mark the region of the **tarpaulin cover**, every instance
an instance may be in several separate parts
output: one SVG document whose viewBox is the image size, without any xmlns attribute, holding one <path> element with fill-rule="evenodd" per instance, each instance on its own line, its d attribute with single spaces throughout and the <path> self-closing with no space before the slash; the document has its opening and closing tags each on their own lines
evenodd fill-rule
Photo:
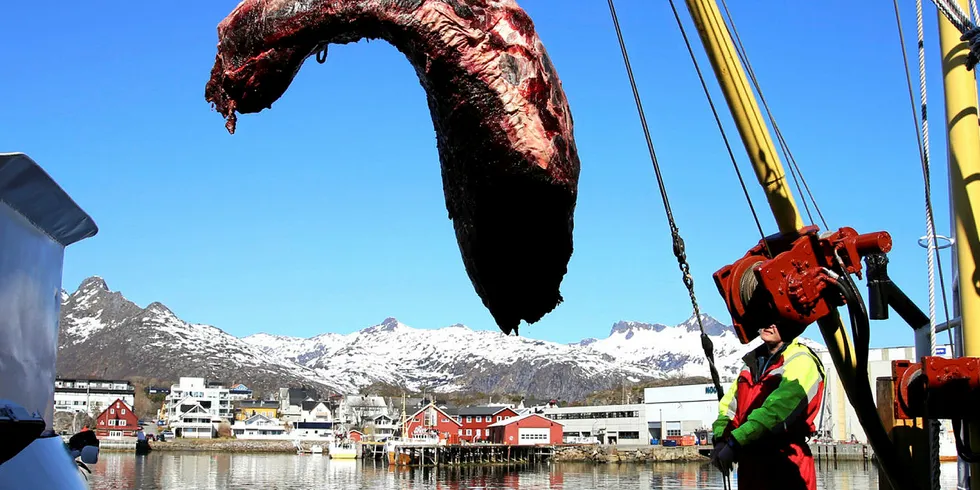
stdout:
<svg viewBox="0 0 980 490">
<path fill-rule="evenodd" d="M 5 203 L 30 221 L 36 227 L 63 246 L 67 246 L 78 241 L 95 235 L 98 231 L 96 224 L 40 166 L 24 153 L 0 153 L 0 201 Z"/>
</svg>

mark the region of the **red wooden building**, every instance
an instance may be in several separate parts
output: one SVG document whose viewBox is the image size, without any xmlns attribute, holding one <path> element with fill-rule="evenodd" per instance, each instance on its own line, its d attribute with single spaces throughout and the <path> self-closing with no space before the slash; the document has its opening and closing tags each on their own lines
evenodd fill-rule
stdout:
<svg viewBox="0 0 980 490">
<path fill-rule="evenodd" d="M 475 406 L 458 409 L 457 415 L 457 419 L 462 425 L 459 435 L 460 440 L 470 442 L 488 441 L 490 438 L 490 433 L 488 427 L 492 424 L 518 415 L 513 409 L 505 407 L 493 406 Z"/>
<path fill-rule="evenodd" d="M 563 426 L 558 422 L 549 419 L 537 414 L 526 414 L 521 416 L 503 420 L 499 422 L 495 422 L 488 427 L 491 432 L 490 442 L 499 444 L 520 445 L 543 445 L 560 444 L 563 440 Z"/>
<path fill-rule="evenodd" d="M 100 438 L 109 437 L 135 437 L 136 432 L 139 428 L 139 421 L 137 416 L 133 413 L 132 408 L 124 400 L 117 399 L 98 415 L 96 422 L 96 436 Z"/>
<path fill-rule="evenodd" d="M 410 417 L 405 426 L 406 434 L 403 435 L 411 439 L 433 440 L 437 437 L 439 441 L 445 441 L 449 444 L 455 444 L 459 442 L 459 431 L 462 424 L 442 410 L 430 403 Z"/>
<path fill-rule="evenodd" d="M 360 431 L 356 430 L 350 430 L 347 435 L 348 439 L 349 439 L 356 442 L 360 442 L 363 438 L 364 434 Z"/>
</svg>

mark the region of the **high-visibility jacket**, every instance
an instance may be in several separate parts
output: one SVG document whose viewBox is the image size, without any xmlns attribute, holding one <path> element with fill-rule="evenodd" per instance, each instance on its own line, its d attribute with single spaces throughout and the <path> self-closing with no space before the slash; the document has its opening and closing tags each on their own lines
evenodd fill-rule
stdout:
<svg viewBox="0 0 980 490">
<path fill-rule="evenodd" d="M 739 488 L 796 490 L 816 490 L 816 478 L 814 461 L 806 439 L 816 431 L 814 422 L 822 403 L 825 373 L 818 356 L 809 348 L 794 339 L 770 357 L 760 355 L 754 352 L 747 355 L 740 374 L 720 402 L 719 415 L 713 426 L 715 441 L 732 436 L 741 447 L 737 454 Z"/>
</svg>

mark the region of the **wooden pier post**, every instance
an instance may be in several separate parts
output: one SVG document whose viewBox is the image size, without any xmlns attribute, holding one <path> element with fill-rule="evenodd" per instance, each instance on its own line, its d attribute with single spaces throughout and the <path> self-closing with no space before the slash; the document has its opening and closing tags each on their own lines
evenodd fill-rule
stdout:
<svg viewBox="0 0 980 490">
<path fill-rule="evenodd" d="M 932 488 L 930 477 L 931 472 L 928 433 L 924 421 L 920 418 L 909 420 L 896 419 L 895 415 L 893 389 L 894 385 L 897 381 L 891 377 L 878 377 L 877 382 L 877 405 L 878 413 L 886 430 L 898 451 L 904 452 L 910 456 L 913 469 L 910 473 L 915 475 L 917 485 L 921 488 Z M 880 478 L 879 483 L 879 490 L 894 490 L 885 478 Z"/>
</svg>

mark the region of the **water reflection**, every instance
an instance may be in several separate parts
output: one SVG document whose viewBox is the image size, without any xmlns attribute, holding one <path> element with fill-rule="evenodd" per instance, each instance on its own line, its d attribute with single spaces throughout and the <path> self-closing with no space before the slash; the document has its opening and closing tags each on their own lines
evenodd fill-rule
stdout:
<svg viewBox="0 0 980 490">
<path fill-rule="evenodd" d="M 94 490 L 123 489 L 146 490 L 171 489 L 312 489 L 316 488 L 385 490 L 396 489 L 452 490 L 463 489 L 555 489 L 572 490 L 691 489 L 706 490 L 723 489 L 723 483 L 719 473 L 706 464 L 675 463 L 605 465 L 569 464 L 518 466 L 420 468 L 393 468 L 382 462 L 362 461 L 333 461 L 320 455 L 254 454 L 156 452 L 146 456 L 137 456 L 127 453 L 104 453 L 93 469 L 90 484 Z M 818 484 L 820 489 L 877 490 L 877 470 L 871 464 L 851 463 L 818 467 Z M 955 486 L 955 463 L 944 463 L 943 468 L 943 487 Z"/>
</svg>

